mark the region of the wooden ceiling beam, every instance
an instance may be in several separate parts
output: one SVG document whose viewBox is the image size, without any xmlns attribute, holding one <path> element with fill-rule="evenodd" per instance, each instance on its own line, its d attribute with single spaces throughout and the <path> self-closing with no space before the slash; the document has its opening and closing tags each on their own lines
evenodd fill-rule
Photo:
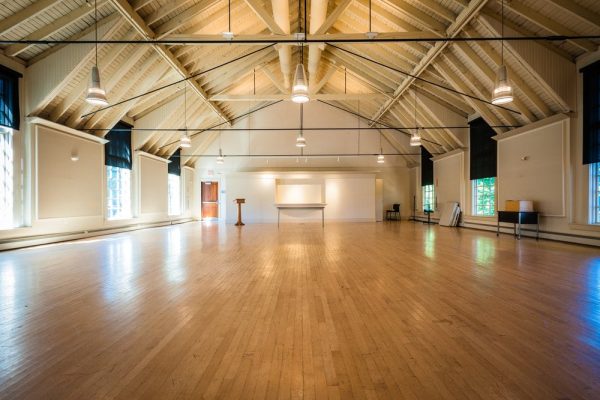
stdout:
<svg viewBox="0 0 600 400">
<path fill-rule="evenodd" d="M 512 82 L 514 82 L 525 95 L 545 118 L 553 115 L 549 107 L 522 77 L 508 65 L 506 65 L 509 77 Z M 476 42 L 471 45 L 480 49 L 498 66 L 502 64 L 502 60 L 500 54 L 498 54 L 490 44 L 485 42 Z M 476 32 L 471 27 L 463 32 L 470 37 L 476 37 Z"/>
<path fill-rule="evenodd" d="M 556 21 L 543 15 L 539 12 L 527 6 L 521 2 L 515 1 L 511 2 L 507 2 L 503 5 L 538 26 L 555 35 L 575 36 L 579 35 L 576 32 L 560 24 Z M 599 47 L 589 40 L 568 40 L 568 42 L 586 52 L 595 52 Z"/>
<path fill-rule="evenodd" d="M 24 40 L 43 40 L 59 31 L 65 27 L 77 22 L 94 12 L 94 9 L 85 5 L 79 7 L 50 23 L 37 30 L 24 38 Z M 4 54 L 14 57 L 27 50 L 34 45 L 28 44 L 17 43 L 7 47 Z M 98 8 L 106 4 L 106 0 L 101 0 L 98 4 Z"/>
<path fill-rule="evenodd" d="M 147 39 L 154 39 L 156 36 L 152 29 L 148 27 L 138 14 L 132 8 L 126 0 L 109 0 L 117 9 L 130 23 L 137 30 Z M 153 49 L 176 71 L 184 78 L 189 78 L 191 74 L 181 64 L 178 60 L 166 46 L 161 45 L 157 46 L 153 46 Z M 208 101 L 208 96 L 199 84 L 194 79 L 189 79 L 194 92 L 200 99 L 208 104 L 210 109 L 221 118 L 225 123 L 229 120 L 225 113 L 216 106 Z"/>
<path fill-rule="evenodd" d="M 472 0 L 466 8 L 459 14 L 454 22 L 447 28 L 446 33 L 448 37 L 455 37 L 460 34 L 461 30 L 475 17 L 488 0 Z M 444 49 L 448 46 L 449 42 L 436 42 L 434 46 L 429 50 L 426 56 L 422 58 L 418 65 L 411 71 L 411 76 L 418 76 L 441 54 Z M 397 99 L 399 99 L 415 80 L 415 78 L 410 77 L 403 80 L 401 84 L 395 90 L 393 98 L 387 101 L 377 112 L 371 119 L 376 121 L 387 112 Z"/>
<path fill-rule="evenodd" d="M 0 35 L 3 35 L 18 25 L 23 23 L 37 16 L 63 0 L 39 0 L 34 2 L 13 14 L 0 20 Z"/>
<path fill-rule="evenodd" d="M 455 43 L 453 47 L 462 54 L 465 59 L 473 66 L 485 77 L 492 87 L 494 86 L 496 77 L 496 71 L 488 66 L 485 62 L 471 47 L 468 43 L 462 42 L 460 43 Z M 517 90 L 514 94 L 513 105 L 518 112 L 519 110 L 526 123 L 536 122 L 537 118 L 528 108 L 518 96 Z M 523 88 L 519 86 L 519 91 Z M 511 74 L 509 78 L 513 78 Z"/>
</svg>

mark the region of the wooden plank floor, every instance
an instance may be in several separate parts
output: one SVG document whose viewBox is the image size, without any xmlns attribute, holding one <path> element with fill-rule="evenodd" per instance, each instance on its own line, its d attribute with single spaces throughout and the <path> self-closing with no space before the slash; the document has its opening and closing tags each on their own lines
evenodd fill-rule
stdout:
<svg viewBox="0 0 600 400">
<path fill-rule="evenodd" d="M 0 399 L 264 399 L 313 398 L 328 399 L 600 399 L 600 253 L 598 249 L 527 239 L 517 241 L 508 236 L 403 222 L 399 223 L 329 224 L 323 230 L 316 224 L 248 225 L 241 230 L 233 226 L 190 224 L 96 238 L 77 242 L 0 253 Z"/>
</svg>

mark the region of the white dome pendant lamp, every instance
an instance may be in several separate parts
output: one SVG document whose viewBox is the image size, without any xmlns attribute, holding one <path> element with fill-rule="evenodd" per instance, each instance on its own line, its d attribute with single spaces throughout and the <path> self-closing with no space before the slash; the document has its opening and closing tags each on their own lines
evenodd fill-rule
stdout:
<svg viewBox="0 0 600 400">
<path fill-rule="evenodd" d="M 507 69 L 504 63 L 504 59 L 503 55 L 504 51 L 503 41 L 504 33 L 504 0 L 502 0 L 501 17 L 501 64 L 497 70 L 495 84 L 491 101 L 495 106 L 512 102 L 514 98 L 513 93 L 513 89 L 508 79 Z"/>
<path fill-rule="evenodd" d="M 417 147 L 421 146 L 421 138 L 419 134 L 419 130 L 417 120 L 417 92 L 415 87 L 414 94 L 414 116 L 415 132 L 411 135 L 410 142 L 409 141 L 410 146 Z"/>
<path fill-rule="evenodd" d="M 180 147 L 183 148 L 190 148 L 191 146 L 191 139 L 189 135 L 188 136 L 187 117 L 187 82 L 184 82 L 184 131 L 180 139 Z"/>
<path fill-rule="evenodd" d="M 94 2 L 95 35 L 95 64 L 91 70 L 91 75 L 90 84 L 87 90 L 86 97 L 85 99 L 88 104 L 99 106 L 106 106 L 109 104 L 107 99 L 105 90 L 101 87 L 100 73 L 98 67 L 98 38 L 97 15 L 97 9 L 96 0 Z"/>
<path fill-rule="evenodd" d="M 294 76 L 292 88 L 291 100 L 296 103 L 305 103 L 309 101 L 308 88 L 308 81 L 305 68 L 303 62 L 303 54 L 304 46 L 300 41 L 298 44 L 300 48 L 299 57 L 299 62 L 296 66 Z M 299 32 L 303 32 L 302 27 L 301 2 L 299 2 L 298 12 Z M 304 33 L 297 33 L 298 38 L 305 37 L 306 33 L 304 29 Z"/>
</svg>

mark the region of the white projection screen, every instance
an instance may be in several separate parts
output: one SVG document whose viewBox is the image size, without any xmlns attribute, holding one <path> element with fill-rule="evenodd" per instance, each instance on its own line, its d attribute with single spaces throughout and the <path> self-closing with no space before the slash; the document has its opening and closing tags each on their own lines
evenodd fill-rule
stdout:
<svg viewBox="0 0 600 400">
<path fill-rule="evenodd" d="M 324 184 L 322 181 L 309 179 L 291 179 L 287 180 L 277 180 L 276 185 L 276 203 L 281 204 L 305 204 L 324 203 Z"/>
</svg>

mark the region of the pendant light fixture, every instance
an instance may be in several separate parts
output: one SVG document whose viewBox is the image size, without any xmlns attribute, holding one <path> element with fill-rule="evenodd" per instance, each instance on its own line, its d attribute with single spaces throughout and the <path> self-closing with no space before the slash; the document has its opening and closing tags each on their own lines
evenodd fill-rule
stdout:
<svg viewBox="0 0 600 400">
<path fill-rule="evenodd" d="M 412 135 L 410 139 L 410 146 L 416 147 L 421 146 L 421 138 L 419 134 L 419 128 L 417 122 L 417 92 L 415 87 L 414 92 L 414 117 L 415 131 Z"/>
<path fill-rule="evenodd" d="M 308 90 L 308 82 L 303 60 L 303 53 L 304 47 L 300 41 L 298 44 L 300 48 L 299 57 L 299 62 L 296 67 L 293 82 L 291 100 L 296 103 L 305 103 L 309 101 Z M 306 32 L 302 30 L 301 3 L 299 0 L 298 9 L 299 30 L 298 37 L 305 37 Z"/>
<path fill-rule="evenodd" d="M 231 0 L 228 0 L 228 30 L 223 32 L 222 33 L 223 38 L 226 40 L 232 40 L 234 37 L 234 33 L 232 32 L 231 25 Z"/>
<path fill-rule="evenodd" d="M 504 50 L 503 42 L 504 32 L 504 0 L 502 0 L 501 5 L 501 64 L 498 68 L 496 76 L 496 79 L 491 102 L 495 105 L 499 105 L 509 103 L 513 101 L 513 89 L 508 79 L 507 69 L 504 63 L 504 56 L 503 58 Z"/>
<path fill-rule="evenodd" d="M 306 140 L 304 136 L 303 135 L 303 104 L 300 104 L 300 130 L 298 135 L 296 139 L 296 147 L 302 148 L 306 147 Z"/>
<path fill-rule="evenodd" d="M 100 106 L 106 106 L 109 104 L 106 96 L 106 92 L 102 89 L 101 84 L 100 75 L 98 67 L 98 37 L 97 14 L 97 7 L 96 0 L 94 0 L 94 8 L 95 30 L 95 64 L 91 70 L 91 79 L 90 84 L 87 91 L 86 98 L 86 102 L 93 105 Z"/>
<path fill-rule="evenodd" d="M 216 159 L 216 163 L 220 165 L 224 164 L 224 157 L 222 152 L 221 143 L 221 133 L 219 130 L 219 155 Z"/>
<path fill-rule="evenodd" d="M 190 148 L 191 146 L 191 139 L 188 134 L 187 123 L 187 82 L 184 82 L 184 131 L 180 139 L 180 147 L 183 148 Z"/>
<path fill-rule="evenodd" d="M 381 132 L 379 132 L 380 152 L 377 158 L 377 163 L 380 164 L 386 163 L 385 162 L 385 158 L 383 154 L 382 147 L 382 136 Z"/>
<path fill-rule="evenodd" d="M 219 150 L 219 155 L 216 160 L 216 163 L 221 165 L 224 164 L 224 157 L 220 148 Z"/>
</svg>

